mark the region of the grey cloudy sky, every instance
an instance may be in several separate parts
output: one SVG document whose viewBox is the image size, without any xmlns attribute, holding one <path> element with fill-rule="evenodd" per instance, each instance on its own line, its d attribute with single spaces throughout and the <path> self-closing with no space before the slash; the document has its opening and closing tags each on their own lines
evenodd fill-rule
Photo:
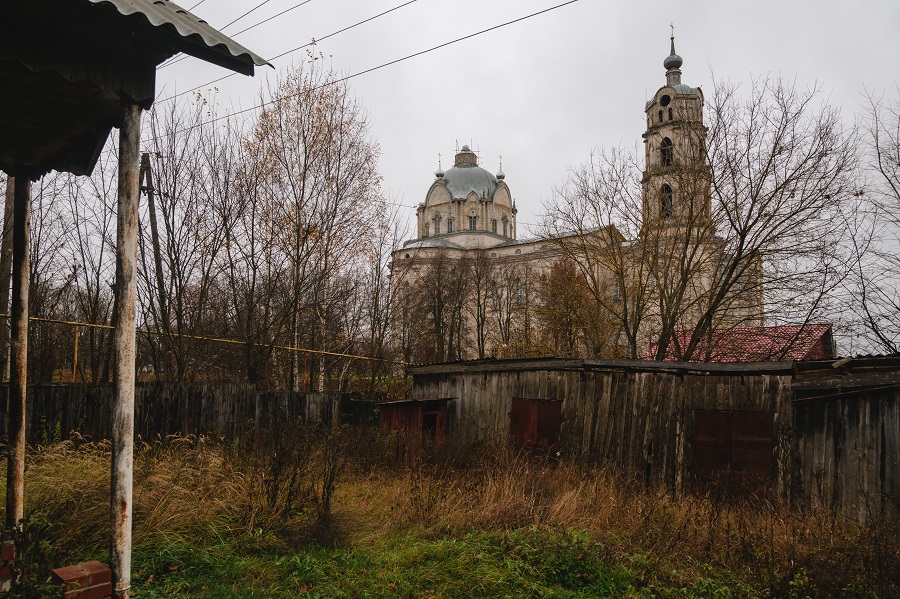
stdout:
<svg viewBox="0 0 900 599">
<path fill-rule="evenodd" d="M 847 1 L 797 0 L 734 2 L 725 0 L 688 2 L 581 0 L 573 4 L 350 80 L 349 86 L 369 111 L 373 135 L 382 148 L 380 167 L 388 197 L 411 207 L 424 200 L 441 152 L 445 169 L 451 166 L 456 144 L 474 144 L 482 166 L 496 173 L 499 154 L 523 223 L 536 223 L 542 202 L 566 176 L 567 168 L 586 161 L 593 148 L 621 145 L 639 149 L 644 125 L 643 104 L 665 81 L 662 63 L 669 50 L 669 21 L 675 21 L 676 49 L 683 58 L 683 82 L 711 91 L 713 77 L 747 85 L 752 78 L 772 74 L 795 79 L 800 87 L 820 85 L 823 99 L 841 108 L 849 124 L 862 109 L 864 90 L 896 97 L 900 54 L 900 4 L 899 0 Z M 564 0 L 416 0 L 409 5 L 316 45 L 340 75 L 349 75 L 555 5 Z M 406 0 L 309 0 L 304 5 L 234 38 L 266 59 L 401 4 Z M 207 82 L 228 73 L 192 58 L 159 70 L 157 82 L 160 98 Z M 275 72 L 265 67 L 252 79 L 237 75 L 217 84 L 219 113 L 249 107 L 258 102 L 258 88 Z M 263 1 L 259 0 L 204 0 L 193 12 L 220 28 Z M 224 31 L 233 34 L 303 0 L 271 0 Z M 302 51 L 273 62 L 280 70 L 303 58 Z M 181 0 L 186 9 L 198 0 Z"/>
</svg>

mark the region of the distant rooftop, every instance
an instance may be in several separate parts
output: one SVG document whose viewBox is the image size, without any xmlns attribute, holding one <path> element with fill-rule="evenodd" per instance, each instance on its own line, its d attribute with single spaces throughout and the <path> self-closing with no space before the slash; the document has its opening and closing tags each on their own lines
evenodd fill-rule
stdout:
<svg viewBox="0 0 900 599">
<path fill-rule="evenodd" d="M 835 357 L 831 324 L 806 324 L 763 327 L 748 327 L 729 329 L 718 329 L 712 332 L 712 342 L 701 341 L 691 361 L 724 363 L 774 361 L 793 361 L 827 359 Z M 683 348 L 690 342 L 691 331 L 678 331 L 670 345 L 666 361 L 676 361 L 672 349 L 676 343 Z M 644 355 L 644 359 L 652 359 L 656 353 L 658 344 L 651 344 L 649 351 Z"/>
</svg>

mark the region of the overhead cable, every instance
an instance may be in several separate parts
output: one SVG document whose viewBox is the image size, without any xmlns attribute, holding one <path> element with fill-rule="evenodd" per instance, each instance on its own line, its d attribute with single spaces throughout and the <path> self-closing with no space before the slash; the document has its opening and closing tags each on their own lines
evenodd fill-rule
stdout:
<svg viewBox="0 0 900 599">
<path fill-rule="evenodd" d="M 304 48 L 308 47 L 329 38 L 371 21 L 413 3 L 418 0 L 408 0 L 408 1 L 375 15 L 319 38 L 313 38 L 314 41 L 289 50 L 268 59 L 269 62 L 273 61 Z M 237 74 L 233 72 L 211 81 L 165 98 L 160 101 L 165 101 L 173 99 L 185 94 L 195 91 L 229 78 Z"/>
<path fill-rule="evenodd" d="M 299 95 L 340 83 L 431 52 L 522 21 L 557 9 L 577 2 L 580 0 L 570 0 L 513 20 L 484 29 L 429 48 L 344 77 L 333 80 L 309 90 L 305 90 L 297 94 L 291 94 L 277 98 L 240 110 L 174 131 L 173 134 L 184 132 L 198 127 L 234 117 L 251 111 L 256 110 Z"/>
</svg>

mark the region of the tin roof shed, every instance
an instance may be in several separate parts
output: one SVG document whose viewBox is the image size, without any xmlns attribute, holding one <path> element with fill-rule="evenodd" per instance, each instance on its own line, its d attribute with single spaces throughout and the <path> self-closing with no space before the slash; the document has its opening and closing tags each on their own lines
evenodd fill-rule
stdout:
<svg viewBox="0 0 900 599">
<path fill-rule="evenodd" d="M 33 179 L 53 169 L 89 175 L 112 127 L 119 125 L 120 102 L 127 99 L 145 109 L 149 108 L 155 97 L 155 67 L 179 51 L 250 76 L 256 67 L 269 63 L 211 27 L 204 21 L 166 0 L 16 0 L 0 3 L 0 145 L 0 168 L 8 173 L 26 175 Z"/>
<path fill-rule="evenodd" d="M 154 102 L 156 66 L 179 51 L 247 75 L 267 62 L 168 0 L 8 0 L 0 4 L 0 168 L 15 178 L 14 187 L 10 378 L 6 513 L 7 529 L 18 528 L 24 520 L 24 473 L 27 360 L 31 182 L 50 170 L 90 174 L 113 126 L 119 128 L 119 161 L 115 300 L 118 309 L 114 335 L 116 393 L 112 426 L 111 543 L 110 560 L 114 598 L 130 598 L 135 357 L 135 274 L 139 185 L 140 113 Z"/>
</svg>

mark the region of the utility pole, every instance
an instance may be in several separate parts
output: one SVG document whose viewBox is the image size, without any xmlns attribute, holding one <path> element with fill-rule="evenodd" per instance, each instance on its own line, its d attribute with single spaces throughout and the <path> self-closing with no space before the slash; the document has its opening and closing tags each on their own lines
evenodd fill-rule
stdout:
<svg viewBox="0 0 900 599">
<path fill-rule="evenodd" d="M 14 192 L 15 178 L 10 175 L 7 179 L 6 187 L 2 239 L 0 243 L 0 313 L 9 315 L 9 299 L 12 259 L 12 248 Z M 0 382 L 6 379 L 6 368 L 8 364 L 9 336 L 10 318 L 2 318 L 0 322 Z"/>
<path fill-rule="evenodd" d="M 144 152 L 141 159 L 139 182 L 142 191 L 147 193 L 151 235 L 155 265 L 156 283 L 160 320 L 164 331 L 168 332 L 169 321 L 165 295 L 161 253 L 155 203 L 155 190 L 153 185 L 152 170 L 149 154 Z"/>
<path fill-rule="evenodd" d="M 131 584 L 131 557 L 133 510 L 134 399 L 136 346 L 135 315 L 136 294 L 139 181 L 139 152 L 141 107 L 136 103 L 123 99 L 120 126 L 117 219 L 115 300 L 117 308 L 114 335 L 115 357 L 115 398 L 113 407 L 111 439 L 111 499 L 110 503 L 111 537 L 110 566 L 112 571 L 113 599 L 129 599 Z"/>
<path fill-rule="evenodd" d="M 27 384 L 27 351 L 29 308 L 30 242 L 30 209 L 31 181 L 28 174 L 18 172 L 14 187 L 12 291 L 11 322 L 9 407 L 6 515 L 6 530 L 18 530 L 24 517 L 25 427 Z"/>
</svg>

